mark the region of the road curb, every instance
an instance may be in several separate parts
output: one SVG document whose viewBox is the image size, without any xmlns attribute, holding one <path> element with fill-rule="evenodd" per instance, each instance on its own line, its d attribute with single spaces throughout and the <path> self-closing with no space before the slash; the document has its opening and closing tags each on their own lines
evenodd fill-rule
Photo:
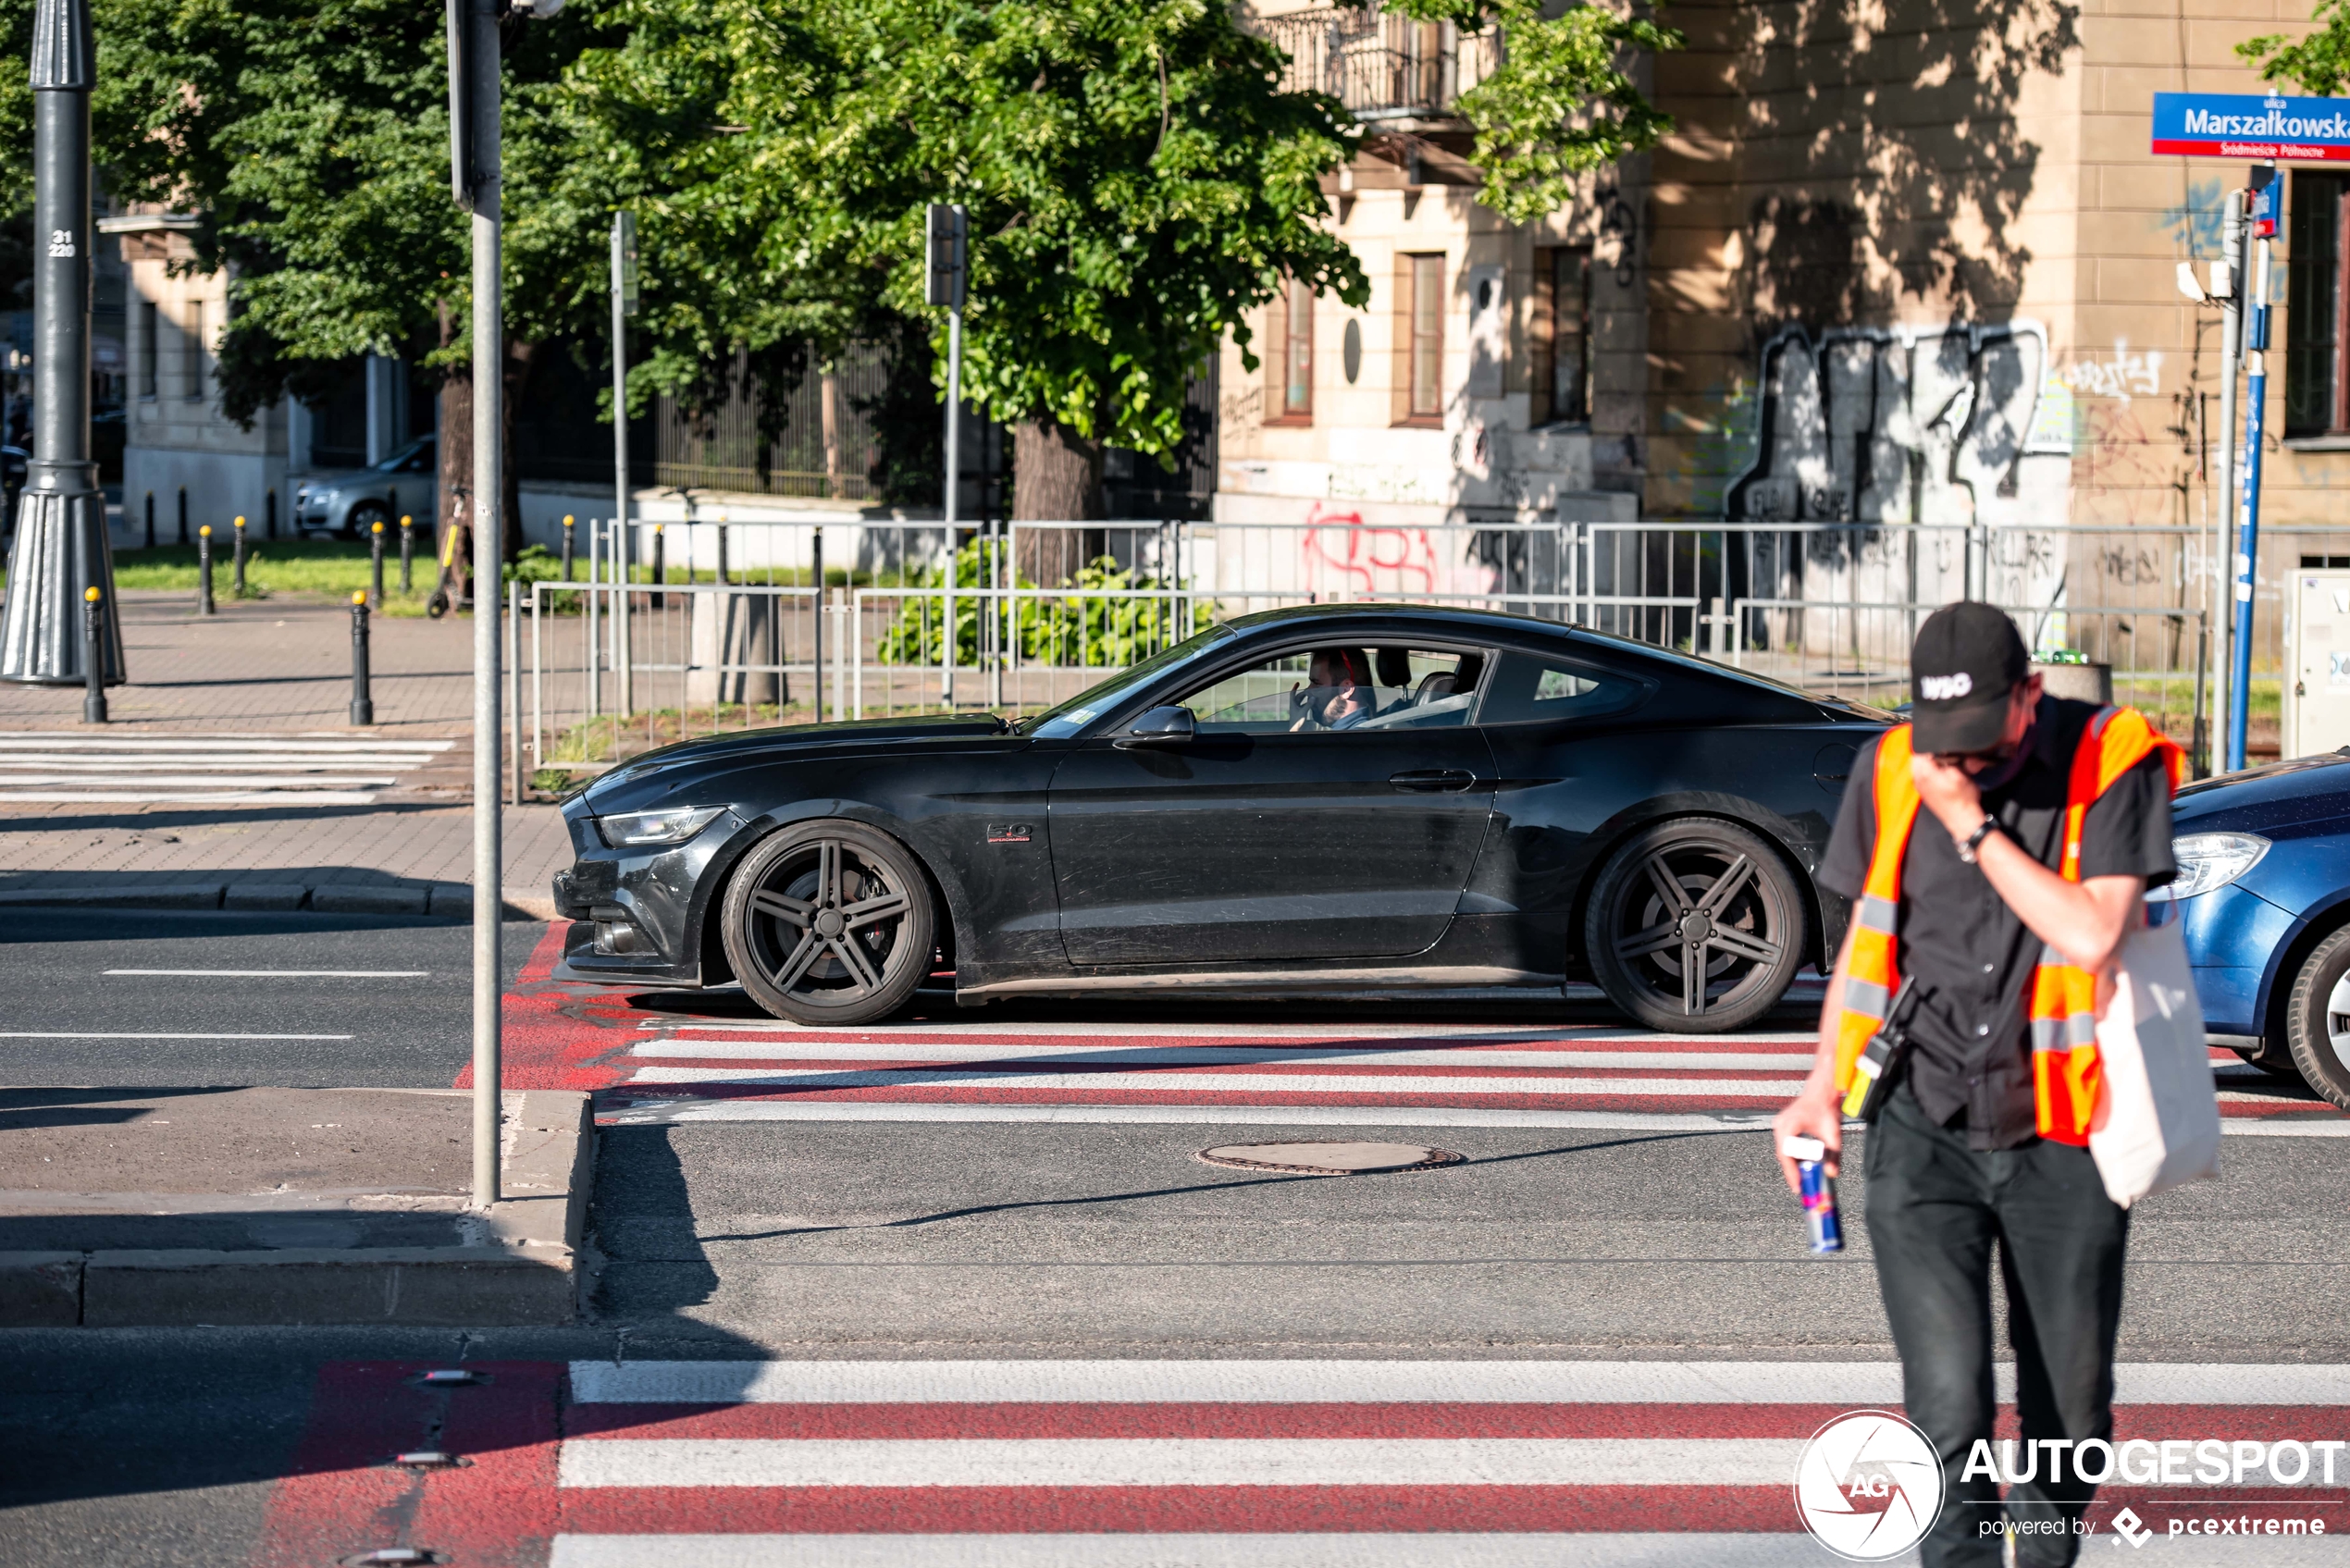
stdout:
<svg viewBox="0 0 2350 1568">
<path fill-rule="evenodd" d="M 465 1244 L 439 1247 L 240 1250 L 169 1249 L 0 1253 L 0 1327 L 203 1327 L 388 1325 L 429 1327 L 563 1325 L 575 1319 L 580 1281 L 579 1253 L 592 1168 L 593 1137 L 589 1096 L 575 1091 L 509 1092 L 504 1129 L 503 1200 L 468 1224 Z"/>
<path fill-rule="evenodd" d="M 462 920 L 472 918 L 472 886 L 447 883 L 392 884 L 345 883 L 317 884 L 215 882 L 82 888 L 0 888 L 0 908 L 21 907 L 61 907 L 188 910 L 276 911 L 400 915 Z M 560 918 L 552 897 L 507 890 L 501 895 L 504 920 L 550 921 Z"/>
</svg>

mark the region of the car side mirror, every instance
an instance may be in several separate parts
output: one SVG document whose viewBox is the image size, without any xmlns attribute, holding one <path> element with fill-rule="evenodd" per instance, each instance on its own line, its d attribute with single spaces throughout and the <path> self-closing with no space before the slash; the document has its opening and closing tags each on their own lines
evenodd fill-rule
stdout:
<svg viewBox="0 0 2350 1568">
<path fill-rule="evenodd" d="M 1123 749 L 1178 747 L 1191 744 L 1195 736 L 1195 721 L 1191 710 L 1181 706 L 1162 706 L 1147 710 L 1135 721 L 1127 734 L 1112 742 L 1116 747 Z"/>
</svg>

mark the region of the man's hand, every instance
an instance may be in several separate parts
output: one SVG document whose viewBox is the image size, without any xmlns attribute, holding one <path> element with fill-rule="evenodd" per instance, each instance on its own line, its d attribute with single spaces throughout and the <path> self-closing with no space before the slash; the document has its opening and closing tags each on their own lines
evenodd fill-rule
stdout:
<svg viewBox="0 0 2350 1568">
<path fill-rule="evenodd" d="M 1976 780 L 1961 766 L 1944 762 L 1931 755 L 1921 754 L 1911 757 L 1912 780 L 1923 803 L 1949 833 L 1961 843 L 1978 829 L 1985 817 Z"/>
<path fill-rule="evenodd" d="M 1787 1136 L 1803 1136 L 1818 1139 L 1828 1152 L 1823 1165 L 1826 1174 L 1833 1178 L 1838 1173 L 1841 1142 L 1841 1117 L 1832 1081 L 1815 1069 L 1807 1080 L 1804 1089 L 1775 1116 L 1773 1126 L 1774 1148 L 1790 1191 L 1800 1197 L 1800 1179 L 1796 1161 L 1780 1152 Z"/>
</svg>

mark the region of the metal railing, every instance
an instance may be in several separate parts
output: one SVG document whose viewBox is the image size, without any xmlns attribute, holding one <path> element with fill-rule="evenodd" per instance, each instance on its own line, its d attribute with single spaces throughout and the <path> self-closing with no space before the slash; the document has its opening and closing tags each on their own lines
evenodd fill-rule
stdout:
<svg viewBox="0 0 2350 1568">
<path fill-rule="evenodd" d="M 1960 597 L 1985 599 L 2010 611 L 2035 648 L 2111 665 L 2117 698 L 2142 708 L 2183 740 L 2200 737 L 2213 709 L 2209 534 L 2195 529 L 1546 521 L 1379 528 L 1345 517 L 1299 524 L 986 522 L 957 528 L 951 560 L 945 527 L 936 522 L 591 524 L 582 582 L 531 582 L 516 613 L 529 772 L 583 776 L 651 746 L 720 729 L 961 710 L 1016 713 L 1047 707 L 1207 626 L 1262 610 L 1321 602 L 1422 602 L 1532 615 L 1716 658 L 1793 685 L 1889 706 L 1907 698 L 1907 650 L 1924 614 Z M 2271 529 L 2256 601 L 2255 728 L 2274 719 L 2282 659 L 2282 581 L 2306 557 L 2350 556 L 2350 529 Z"/>
<path fill-rule="evenodd" d="M 1463 35 L 1452 22 L 1425 21 L 1368 6 L 1360 9 L 1317 6 L 1308 8 L 1250 18 L 1244 25 L 1280 47 L 1289 59 L 1282 84 L 1286 90 L 1326 92 L 1364 121 L 1450 116 L 1459 96 L 1490 76 L 1501 61 L 1501 42 L 1498 29 Z"/>
</svg>

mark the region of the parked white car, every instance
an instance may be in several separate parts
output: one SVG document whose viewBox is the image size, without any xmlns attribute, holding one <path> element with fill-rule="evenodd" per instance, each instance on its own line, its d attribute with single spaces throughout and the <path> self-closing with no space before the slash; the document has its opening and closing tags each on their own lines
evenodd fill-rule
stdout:
<svg viewBox="0 0 2350 1568">
<path fill-rule="evenodd" d="M 437 439 L 429 435 L 411 442 L 372 467 L 307 475 L 295 489 L 292 511 L 295 529 L 303 537 L 322 533 L 352 538 L 365 538 L 375 522 L 384 522 L 388 533 L 396 530 L 400 515 L 412 515 L 428 540 L 436 513 L 437 476 Z"/>
</svg>

